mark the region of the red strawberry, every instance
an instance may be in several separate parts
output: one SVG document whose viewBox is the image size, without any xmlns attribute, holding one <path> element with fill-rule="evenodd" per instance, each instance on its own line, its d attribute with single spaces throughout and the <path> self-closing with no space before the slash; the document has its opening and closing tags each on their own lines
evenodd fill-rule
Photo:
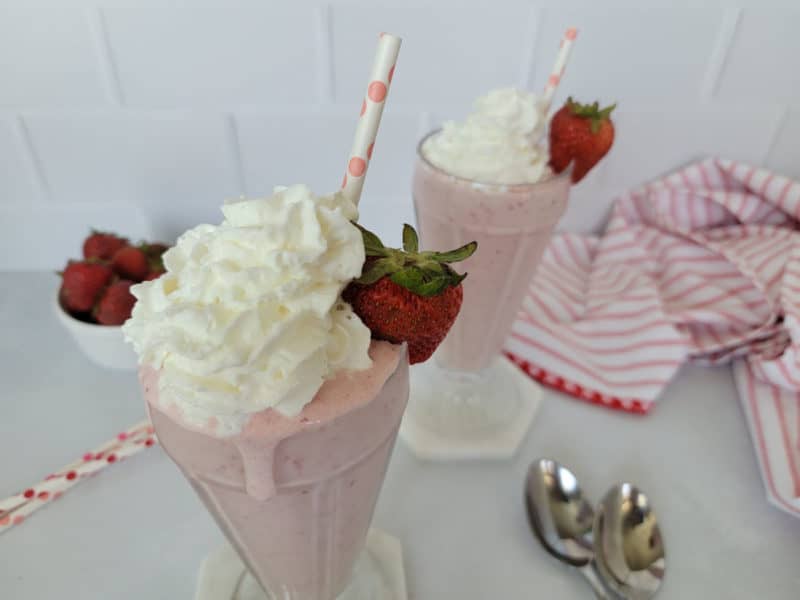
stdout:
<svg viewBox="0 0 800 600">
<path fill-rule="evenodd" d="M 403 250 L 386 248 L 374 234 L 361 227 L 367 258 L 361 277 L 350 284 L 342 294 L 372 333 L 372 337 L 396 343 L 408 342 L 409 362 L 413 364 L 427 360 L 445 337 L 457 316 L 463 299 L 462 281 L 467 276 L 456 273 L 448 264 L 466 259 L 474 253 L 478 243 L 473 242 L 450 252 L 419 252 L 417 233 L 411 226 L 405 224 L 403 232 Z"/>
<path fill-rule="evenodd" d="M 84 258 L 89 259 L 110 260 L 118 250 L 129 244 L 128 240 L 109 233 L 94 231 L 85 239 L 83 246 L 83 254 Z"/>
<path fill-rule="evenodd" d="M 567 102 L 552 118 L 549 131 L 550 151 L 550 165 L 556 173 L 562 172 L 573 161 L 572 182 L 577 183 L 602 159 L 612 146 L 614 138 L 614 126 L 609 114 L 614 110 L 616 104 L 600 109 L 597 102 L 590 105 L 582 105 L 568 98 Z"/>
<path fill-rule="evenodd" d="M 158 278 L 166 272 L 163 270 L 151 270 L 144 279 L 144 281 L 150 281 Z"/>
<path fill-rule="evenodd" d="M 71 312 L 87 312 L 92 308 L 99 295 L 113 277 L 113 272 L 109 267 L 101 263 L 84 261 L 70 261 L 63 272 L 59 297 L 64 308 Z"/>
<path fill-rule="evenodd" d="M 130 287 L 135 283 L 129 280 L 120 280 L 107 287 L 94 309 L 93 314 L 98 323 L 105 325 L 121 325 L 131 316 L 131 312 L 137 299 L 130 292 Z"/>
<path fill-rule="evenodd" d="M 117 251 L 113 256 L 111 265 L 113 269 L 120 277 L 138 282 L 143 280 L 148 274 L 150 270 L 147 257 L 141 249 L 131 246 L 127 246 Z"/>
</svg>

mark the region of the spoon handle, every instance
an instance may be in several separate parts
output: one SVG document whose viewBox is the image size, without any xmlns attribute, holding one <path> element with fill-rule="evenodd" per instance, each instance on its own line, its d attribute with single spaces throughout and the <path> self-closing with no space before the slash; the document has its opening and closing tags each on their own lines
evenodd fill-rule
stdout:
<svg viewBox="0 0 800 600">
<path fill-rule="evenodd" d="M 593 560 L 591 562 L 582 567 L 579 567 L 579 571 L 581 572 L 592 588 L 597 599 L 602 600 L 610 600 L 612 599 L 602 581 L 602 579 Z"/>
</svg>

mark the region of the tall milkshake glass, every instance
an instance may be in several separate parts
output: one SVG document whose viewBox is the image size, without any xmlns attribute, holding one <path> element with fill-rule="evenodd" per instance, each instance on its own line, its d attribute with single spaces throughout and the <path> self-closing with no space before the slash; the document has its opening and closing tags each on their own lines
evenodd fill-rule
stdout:
<svg viewBox="0 0 800 600">
<path fill-rule="evenodd" d="M 413 177 L 413 196 L 422 244 L 434 250 L 477 240 L 479 251 L 462 265 L 469 275 L 464 284 L 464 299 L 460 315 L 436 354 L 435 365 L 414 369 L 408 413 L 400 433 L 418 455 L 427 458 L 506 458 L 514 453 L 531 423 L 542 391 L 499 355 L 554 230 L 567 205 L 572 176 L 568 158 L 575 151 L 563 145 L 555 174 L 550 170 L 551 150 L 543 142 L 549 123 L 548 117 L 557 86 L 562 78 L 578 30 L 569 27 L 562 38 L 556 60 L 541 97 L 512 87 L 493 90 L 474 101 L 474 110 L 462 121 L 449 121 L 423 138 L 418 147 Z"/>
<path fill-rule="evenodd" d="M 471 437 L 479 446 L 481 438 L 492 435 L 516 419 L 523 401 L 516 379 L 501 355 L 502 348 L 556 225 L 566 209 L 570 187 L 569 170 L 534 183 L 502 184 L 461 177 L 435 165 L 425 156 L 425 141 L 439 132 L 435 131 L 423 138 L 418 147 L 412 186 L 415 209 L 422 243 L 429 249 L 450 248 L 476 239 L 480 251 L 463 263 L 463 269 L 470 274 L 464 282 L 464 299 L 460 314 L 435 356 L 435 365 L 425 365 L 415 371 L 408 418 L 429 432 L 457 442 Z"/>
</svg>

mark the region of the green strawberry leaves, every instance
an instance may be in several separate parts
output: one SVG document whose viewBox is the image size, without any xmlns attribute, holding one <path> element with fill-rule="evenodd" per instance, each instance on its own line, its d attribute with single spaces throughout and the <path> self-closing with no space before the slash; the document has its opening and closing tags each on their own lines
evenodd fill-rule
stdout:
<svg viewBox="0 0 800 600">
<path fill-rule="evenodd" d="M 414 289 L 422 286 L 425 282 L 425 278 L 421 269 L 415 266 L 409 266 L 396 271 L 390 275 L 390 279 L 395 283 L 408 289 Z"/>
<path fill-rule="evenodd" d="M 366 254 L 367 257 L 376 256 L 387 256 L 386 249 L 380 239 L 374 234 L 357 223 L 353 223 L 361 232 Z"/>
<path fill-rule="evenodd" d="M 404 224 L 402 237 L 403 239 L 403 249 L 409 253 L 418 253 L 418 236 L 413 227 L 408 224 Z"/>
<path fill-rule="evenodd" d="M 429 255 L 436 261 L 444 263 L 451 263 L 460 262 L 471 256 L 477 250 L 477 242 L 473 241 L 455 250 L 444 252 L 438 252 L 422 253 L 425 255 Z"/>
<path fill-rule="evenodd" d="M 382 258 L 372 262 L 368 268 L 364 269 L 361 276 L 354 281 L 363 285 L 369 285 L 376 282 L 385 276 L 389 275 L 397 270 L 398 267 L 397 262 L 390 258 Z"/>
<path fill-rule="evenodd" d="M 430 270 L 414 266 L 409 266 L 393 273 L 390 276 L 391 281 L 423 297 L 429 297 L 438 295 L 444 291 L 448 286 L 456 286 L 463 280 L 466 274 L 460 275 L 450 272 L 435 273 Z"/>
<path fill-rule="evenodd" d="M 440 294 L 450 287 L 458 286 L 467 275 L 455 272 L 449 265 L 466 259 L 476 251 L 478 243 L 472 242 L 454 250 L 443 252 L 426 251 L 420 253 L 418 235 L 412 226 L 405 224 L 403 228 L 403 250 L 385 247 L 376 235 L 356 223 L 354 225 L 361 231 L 367 259 L 361 275 L 355 282 L 362 285 L 371 285 L 384 277 L 418 295 L 428 297 Z"/>
<path fill-rule="evenodd" d="M 591 104 L 582 104 L 574 101 L 570 96 L 567 101 L 567 105 L 572 113 L 576 116 L 582 118 L 590 119 L 590 129 L 593 134 L 598 133 L 603 122 L 609 120 L 611 113 L 616 107 L 616 103 L 601 109 L 597 101 Z"/>
</svg>

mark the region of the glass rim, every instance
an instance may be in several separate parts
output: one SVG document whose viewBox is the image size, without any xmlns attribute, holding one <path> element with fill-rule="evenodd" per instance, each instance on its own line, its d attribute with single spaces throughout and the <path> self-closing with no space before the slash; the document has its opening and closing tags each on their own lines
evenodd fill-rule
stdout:
<svg viewBox="0 0 800 600">
<path fill-rule="evenodd" d="M 431 137 L 442 131 L 441 127 L 432 130 L 423 136 L 417 145 L 416 152 L 418 158 L 428 167 L 432 170 L 445 176 L 467 184 L 488 187 L 498 187 L 523 190 L 551 184 L 570 178 L 573 168 L 574 163 L 571 162 L 565 170 L 547 179 L 535 182 L 517 183 L 513 184 L 498 182 L 493 182 L 467 178 L 453 174 L 434 164 L 425 156 L 422 150 L 423 144 Z"/>
</svg>

